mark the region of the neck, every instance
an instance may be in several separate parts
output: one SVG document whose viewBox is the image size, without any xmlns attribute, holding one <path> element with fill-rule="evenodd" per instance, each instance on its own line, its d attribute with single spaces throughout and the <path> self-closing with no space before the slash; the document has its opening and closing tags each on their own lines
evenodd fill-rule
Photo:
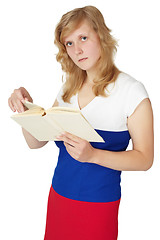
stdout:
<svg viewBox="0 0 160 240">
<path fill-rule="evenodd" d="M 88 73 L 87 71 L 87 75 L 85 81 L 86 84 L 92 85 L 95 83 L 93 81 L 95 77 L 95 74 L 93 73 Z"/>
</svg>

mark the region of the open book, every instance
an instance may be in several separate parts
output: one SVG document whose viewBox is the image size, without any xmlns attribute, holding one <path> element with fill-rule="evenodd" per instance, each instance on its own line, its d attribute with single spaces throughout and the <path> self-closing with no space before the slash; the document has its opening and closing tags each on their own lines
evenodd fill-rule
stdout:
<svg viewBox="0 0 160 240">
<path fill-rule="evenodd" d="M 65 131 L 84 139 L 90 142 L 104 142 L 103 138 L 99 135 L 84 117 L 81 112 L 77 109 L 70 108 L 66 107 L 53 107 L 46 110 L 43 108 L 27 101 L 23 104 L 29 109 L 24 112 L 12 115 L 11 118 L 19 124 L 33 136 L 40 141 L 61 141 L 55 138 Z"/>
</svg>

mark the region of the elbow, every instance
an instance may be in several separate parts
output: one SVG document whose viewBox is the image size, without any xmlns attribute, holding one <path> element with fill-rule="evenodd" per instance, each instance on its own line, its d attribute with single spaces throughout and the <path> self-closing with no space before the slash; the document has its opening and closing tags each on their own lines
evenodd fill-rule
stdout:
<svg viewBox="0 0 160 240">
<path fill-rule="evenodd" d="M 143 170 L 146 171 L 147 171 L 152 167 L 153 163 L 149 165 Z"/>
<path fill-rule="evenodd" d="M 32 146 L 29 146 L 30 149 L 38 149 Z"/>
<path fill-rule="evenodd" d="M 27 143 L 28 147 L 31 149 L 36 149 L 40 147 L 36 146 L 38 145 L 32 144 Z"/>
<path fill-rule="evenodd" d="M 145 165 L 144 171 L 147 171 L 152 167 L 153 163 L 153 158 L 148 159 L 146 161 L 147 163 Z"/>
<path fill-rule="evenodd" d="M 28 145 L 30 149 L 38 149 L 42 147 L 42 146 L 33 145 L 29 146 L 31 145 Z"/>
<path fill-rule="evenodd" d="M 32 145 L 27 144 L 29 145 L 27 146 L 31 149 L 36 149 L 36 147 Z"/>
<path fill-rule="evenodd" d="M 140 165 L 140 169 L 139 170 L 143 171 L 147 171 L 152 167 L 154 158 L 154 153 L 152 152 L 146 152 L 148 153 L 140 152 L 139 150 L 140 156 L 139 154 L 140 158 L 139 160 Z"/>
<path fill-rule="evenodd" d="M 31 144 L 27 143 L 29 148 L 32 149 L 37 149 L 41 148 L 47 144 L 47 141 L 43 142 L 39 142 L 36 144 L 37 143 L 33 143 Z"/>
</svg>

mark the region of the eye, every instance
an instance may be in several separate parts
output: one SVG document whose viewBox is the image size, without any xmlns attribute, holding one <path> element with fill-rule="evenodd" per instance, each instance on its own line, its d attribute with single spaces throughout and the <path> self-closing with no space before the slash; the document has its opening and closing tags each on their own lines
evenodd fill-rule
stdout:
<svg viewBox="0 0 160 240">
<path fill-rule="evenodd" d="M 87 37 L 86 36 L 82 36 L 81 39 L 82 41 L 86 41 L 87 39 Z"/>
<path fill-rule="evenodd" d="M 70 46 L 68 47 L 72 46 L 72 42 L 68 42 L 67 41 L 66 46 Z"/>
</svg>

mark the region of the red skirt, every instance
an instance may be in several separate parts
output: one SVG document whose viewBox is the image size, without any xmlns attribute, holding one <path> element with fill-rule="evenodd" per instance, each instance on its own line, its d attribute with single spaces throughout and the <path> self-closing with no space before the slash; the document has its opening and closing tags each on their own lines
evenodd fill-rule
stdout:
<svg viewBox="0 0 160 240">
<path fill-rule="evenodd" d="M 88 202 L 73 200 L 62 196 L 55 192 L 51 185 L 48 201 L 47 214 L 45 235 L 44 240 L 117 240 L 118 232 L 118 212 L 120 200 L 112 202 L 103 203 L 93 202 Z"/>
</svg>

